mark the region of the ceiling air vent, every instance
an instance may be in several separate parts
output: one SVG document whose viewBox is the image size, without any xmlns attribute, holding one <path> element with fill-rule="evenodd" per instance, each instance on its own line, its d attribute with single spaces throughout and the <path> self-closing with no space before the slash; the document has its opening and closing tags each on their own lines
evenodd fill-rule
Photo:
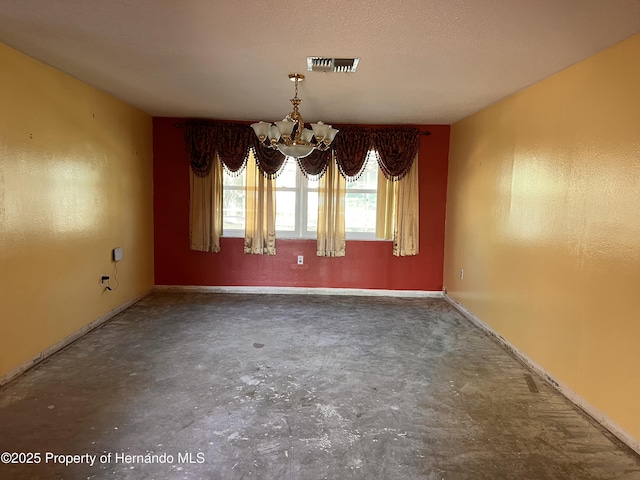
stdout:
<svg viewBox="0 0 640 480">
<path fill-rule="evenodd" d="M 356 71 L 360 58 L 337 58 L 315 57 L 307 57 L 307 63 L 308 71 L 349 73 L 353 73 Z"/>
</svg>

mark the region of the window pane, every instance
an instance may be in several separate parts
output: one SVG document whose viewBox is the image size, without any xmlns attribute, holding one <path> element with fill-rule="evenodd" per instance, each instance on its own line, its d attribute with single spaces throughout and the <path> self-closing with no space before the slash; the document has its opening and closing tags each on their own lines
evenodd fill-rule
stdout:
<svg viewBox="0 0 640 480">
<path fill-rule="evenodd" d="M 315 192 L 307 192 L 307 231 L 313 232 L 317 231 L 318 203 L 318 195 L 317 191 Z"/>
<path fill-rule="evenodd" d="M 231 174 L 225 170 L 223 172 L 223 234 L 231 230 L 239 230 L 244 231 L 245 227 L 245 191 L 244 187 L 246 179 L 246 168 L 239 174 Z"/>
<path fill-rule="evenodd" d="M 347 232 L 375 232 L 376 216 L 376 199 L 377 195 L 374 193 L 365 193 L 347 192 L 346 197 L 345 220 Z"/>
<path fill-rule="evenodd" d="M 223 193 L 223 231 L 231 229 L 235 229 L 244 230 L 245 226 L 245 193 L 244 189 L 225 189 Z"/>
<path fill-rule="evenodd" d="M 290 191 L 276 191 L 276 231 L 295 231 L 296 221 L 296 192 Z"/>
<path fill-rule="evenodd" d="M 285 162 L 286 162 L 281 173 L 280 173 L 276 179 L 276 188 L 296 188 L 296 176 L 298 167 L 296 160 L 288 156 Z"/>
</svg>

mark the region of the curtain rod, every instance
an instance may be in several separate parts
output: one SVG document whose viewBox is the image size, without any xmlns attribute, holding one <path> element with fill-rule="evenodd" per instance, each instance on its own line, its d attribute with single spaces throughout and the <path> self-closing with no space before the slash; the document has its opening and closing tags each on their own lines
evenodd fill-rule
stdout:
<svg viewBox="0 0 640 480">
<path fill-rule="evenodd" d="M 177 128 L 184 128 L 188 125 L 184 123 L 176 123 L 173 125 Z M 422 135 L 427 136 L 431 134 L 431 132 L 427 131 L 418 131 L 419 135 Z"/>
</svg>

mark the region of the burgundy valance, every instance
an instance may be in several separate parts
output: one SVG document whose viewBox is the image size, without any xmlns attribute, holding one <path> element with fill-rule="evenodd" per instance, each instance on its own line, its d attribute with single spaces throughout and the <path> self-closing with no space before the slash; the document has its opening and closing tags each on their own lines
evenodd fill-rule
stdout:
<svg viewBox="0 0 640 480">
<path fill-rule="evenodd" d="M 244 126 L 227 123 L 196 121 L 190 121 L 186 123 L 185 134 L 185 141 L 191 167 L 196 175 L 205 176 L 210 172 L 212 163 L 217 157 L 229 172 L 240 172 L 248 159 L 249 151 L 247 146 L 251 138 L 252 129 L 238 128 Z"/>
<path fill-rule="evenodd" d="M 251 134 L 251 139 L 249 143 L 251 149 L 253 149 L 256 162 L 258 168 L 266 178 L 275 178 L 279 172 L 286 158 L 280 151 L 264 147 L 259 141 L 253 130 L 249 127 L 247 127 Z"/>
<path fill-rule="evenodd" d="M 336 154 L 337 163 L 343 176 L 349 180 L 358 178 L 362 171 L 369 150 L 376 150 L 378 163 L 381 170 L 387 179 L 394 181 L 403 178 L 410 170 L 419 148 L 419 129 L 412 127 L 378 128 L 356 127 L 341 127 L 334 141 L 333 147 Z"/>
<path fill-rule="evenodd" d="M 373 138 L 373 145 L 374 149 L 377 153 L 379 166 L 386 178 L 393 181 L 403 178 L 409 171 L 418 152 L 419 146 L 419 138 L 420 132 L 415 128 L 386 128 L 374 130 Z"/>
<path fill-rule="evenodd" d="M 386 178 L 393 181 L 403 178 L 409 172 L 418 151 L 420 131 L 413 127 L 375 128 L 348 126 L 340 128 L 329 151 L 315 151 L 310 155 L 298 160 L 299 167 L 306 176 L 323 176 L 333 152 L 341 174 L 348 180 L 356 180 L 362 172 L 369 150 L 375 149 L 379 166 Z M 258 168 L 266 178 L 274 178 L 280 171 L 285 159 L 283 153 L 262 146 L 249 125 L 224 122 L 202 121 L 188 121 L 186 125 L 185 140 L 192 169 L 198 176 L 206 176 L 210 171 L 212 162 L 218 157 L 229 172 L 240 172 L 245 165 L 251 151 L 253 151 Z"/>
<path fill-rule="evenodd" d="M 305 157 L 297 159 L 297 162 L 300 169 L 307 178 L 310 177 L 318 178 L 323 176 L 331 160 L 331 150 L 322 151 L 318 150 L 314 150 L 311 154 Z"/>
<path fill-rule="evenodd" d="M 213 136 L 215 140 L 215 148 L 222 164 L 231 172 L 240 172 L 244 167 L 249 156 L 249 150 L 247 147 L 250 143 L 254 135 L 250 128 L 237 128 L 245 126 L 241 125 L 220 123 L 213 126 L 212 130 L 215 132 Z"/>
<path fill-rule="evenodd" d="M 208 175 L 211 170 L 212 163 L 215 159 L 216 147 L 215 131 L 207 125 L 199 123 L 190 122 L 186 124 L 185 133 L 185 142 L 189 157 L 190 164 L 193 171 L 196 175 L 204 177 Z"/>
<path fill-rule="evenodd" d="M 336 162 L 342 175 L 347 179 L 357 179 L 360 175 L 363 169 L 368 152 L 372 147 L 372 130 L 360 127 L 342 127 L 336 136 L 332 145 L 335 152 Z"/>
</svg>

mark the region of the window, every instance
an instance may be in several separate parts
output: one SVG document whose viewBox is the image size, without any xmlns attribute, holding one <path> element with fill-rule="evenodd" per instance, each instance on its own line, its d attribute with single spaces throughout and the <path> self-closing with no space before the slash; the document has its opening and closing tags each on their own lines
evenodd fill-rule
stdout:
<svg viewBox="0 0 640 480">
<path fill-rule="evenodd" d="M 294 159 L 289 157 L 276 181 L 276 232 L 278 238 L 316 238 L 318 205 L 318 181 L 305 178 Z M 354 182 L 347 182 L 345 206 L 346 239 L 375 239 L 378 166 L 374 151 L 368 154 L 365 168 L 360 178 Z M 223 236 L 244 237 L 245 207 L 245 183 L 246 173 L 236 176 L 231 175 L 225 170 L 223 177 Z"/>
</svg>

